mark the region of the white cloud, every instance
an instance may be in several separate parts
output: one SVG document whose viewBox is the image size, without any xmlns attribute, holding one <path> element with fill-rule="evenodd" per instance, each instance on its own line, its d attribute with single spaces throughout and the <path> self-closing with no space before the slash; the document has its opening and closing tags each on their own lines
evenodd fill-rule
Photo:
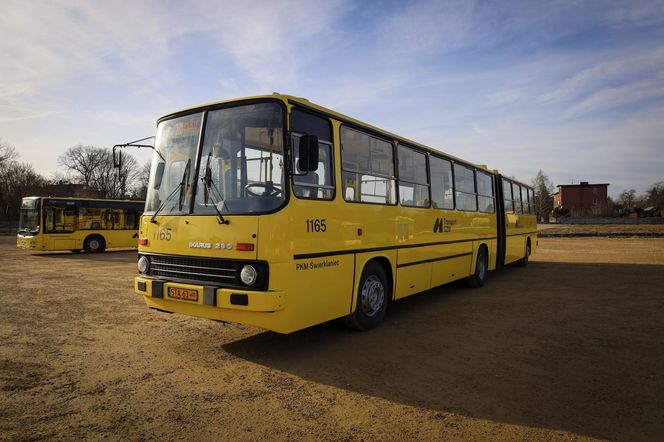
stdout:
<svg viewBox="0 0 664 442">
<path fill-rule="evenodd" d="M 565 117 L 569 118 L 600 110 L 604 111 L 625 105 L 655 98 L 664 97 L 664 82 L 661 77 L 657 79 L 651 79 L 614 87 L 605 87 L 576 103 L 565 112 Z"/>
<path fill-rule="evenodd" d="M 609 87 L 626 82 L 650 77 L 662 81 L 661 75 L 664 71 L 664 46 L 651 49 L 639 50 L 635 51 L 631 48 L 619 51 L 612 51 L 604 56 L 610 60 L 603 60 L 574 74 L 553 91 L 541 95 L 540 99 L 544 102 L 559 102 L 577 99 L 597 89 L 608 85 Z"/>
</svg>

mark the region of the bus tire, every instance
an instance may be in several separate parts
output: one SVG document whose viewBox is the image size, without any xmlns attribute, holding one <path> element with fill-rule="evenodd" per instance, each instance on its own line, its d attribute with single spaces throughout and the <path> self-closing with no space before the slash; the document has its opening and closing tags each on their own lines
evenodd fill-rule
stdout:
<svg viewBox="0 0 664 442">
<path fill-rule="evenodd" d="M 104 251 L 106 246 L 105 241 L 103 237 L 99 235 L 90 235 L 85 239 L 84 244 L 84 248 L 87 253 L 100 253 Z"/>
<path fill-rule="evenodd" d="M 477 255 L 475 267 L 475 271 L 467 280 L 467 284 L 469 287 L 476 288 L 482 287 L 485 283 L 487 278 L 488 272 L 488 257 L 485 245 L 481 245 L 478 250 Z"/>
<path fill-rule="evenodd" d="M 528 239 L 526 243 L 524 257 L 516 262 L 519 267 L 526 267 L 528 264 L 529 260 L 529 256 L 531 253 L 531 247 L 529 239 Z"/>
<path fill-rule="evenodd" d="M 381 265 L 375 261 L 371 261 L 364 267 L 358 288 L 358 293 L 356 307 L 354 313 L 346 317 L 344 321 L 347 327 L 357 330 L 362 331 L 374 328 L 380 324 L 384 318 L 389 300 L 391 296 L 390 286 L 387 279 L 385 271 Z"/>
</svg>

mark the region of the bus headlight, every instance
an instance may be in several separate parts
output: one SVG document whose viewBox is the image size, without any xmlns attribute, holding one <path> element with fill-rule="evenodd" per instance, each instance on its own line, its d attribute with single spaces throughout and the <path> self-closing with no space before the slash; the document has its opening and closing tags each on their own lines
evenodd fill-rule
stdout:
<svg viewBox="0 0 664 442">
<path fill-rule="evenodd" d="M 240 274 L 240 278 L 245 285 L 251 285 L 255 283 L 257 279 L 257 272 L 255 268 L 251 265 L 245 265 L 242 269 Z"/>
<path fill-rule="evenodd" d="M 149 263 L 150 265 L 148 258 L 144 256 L 140 256 L 140 257 L 137 263 L 138 272 L 144 274 L 148 272 L 149 268 Z"/>
</svg>

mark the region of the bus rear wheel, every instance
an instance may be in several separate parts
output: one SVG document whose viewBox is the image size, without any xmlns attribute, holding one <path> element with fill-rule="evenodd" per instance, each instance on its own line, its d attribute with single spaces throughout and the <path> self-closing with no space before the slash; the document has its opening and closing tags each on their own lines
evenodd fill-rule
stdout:
<svg viewBox="0 0 664 442">
<path fill-rule="evenodd" d="M 476 288 L 482 287 L 485 283 L 487 278 L 488 272 L 488 258 L 485 246 L 480 246 L 477 255 L 475 268 L 475 272 L 467 279 L 467 283 L 469 287 Z"/>
<path fill-rule="evenodd" d="M 98 235 L 90 235 L 85 239 L 84 244 L 84 248 L 87 253 L 100 253 L 104 251 L 106 246 L 104 238 Z"/>
<path fill-rule="evenodd" d="M 357 330 L 362 331 L 374 328 L 380 324 L 384 318 L 391 293 L 385 272 L 382 266 L 376 262 L 369 262 L 364 269 L 359 283 L 356 307 L 354 313 L 345 318 L 345 324 L 350 328 Z"/>
</svg>

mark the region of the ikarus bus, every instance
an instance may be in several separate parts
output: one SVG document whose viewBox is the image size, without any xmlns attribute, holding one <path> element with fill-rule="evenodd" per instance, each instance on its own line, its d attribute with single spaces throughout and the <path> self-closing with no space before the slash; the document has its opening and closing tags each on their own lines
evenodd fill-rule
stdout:
<svg viewBox="0 0 664 442">
<path fill-rule="evenodd" d="M 489 271 L 509 263 L 526 264 L 537 243 L 533 188 L 501 174 L 425 146 L 293 96 L 276 94 L 218 102 L 173 113 L 159 118 L 145 211 L 140 221 L 138 271 L 134 289 L 151 308 L 217 320 L 249 324 L 284 333 L 341 317 L 354 329 L 365 330 L 376 326 L 383 320 L 390 302 L 459 279 L 466 279 L 471 287 L 483 286 Z"/>
</svg>

